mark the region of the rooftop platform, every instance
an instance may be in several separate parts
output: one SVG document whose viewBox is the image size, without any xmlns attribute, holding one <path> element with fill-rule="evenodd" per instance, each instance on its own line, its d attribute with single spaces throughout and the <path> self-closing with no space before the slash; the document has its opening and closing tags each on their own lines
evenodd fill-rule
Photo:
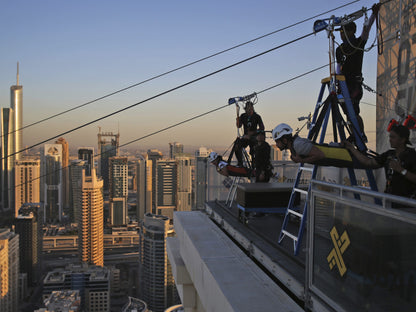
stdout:
<svg viewBox="0 0 416 312">
<path fill-rule="evenodd" d="M 352 187 L 320 181 L 313 181 L 309 195 L 308 222 L 299 253 L 296 257 L 292 240 L 285 238 L 281 244 L 277 243 L 283 220 L 283 214 L 271 213 L 258 217 L 250 218 L 247 224 L 239 220 L 241 209 L 235 201 L 231 206 L 222 201 L 206 201 L 204 210 L 189 212 L 175 212 L 174 226 L 178 236 L 168 240 L 168 254 L 172 265 L 176 283 L 186 311 L 259 311 L 245 300 L 250 297 L 249 303 L 256 302 L 256 293 L 268 294 L 268 291 L 258 291 L 265 285 L 270 285 L 274 298 L 257 299 L 266 302 L 265 307 L 277 311 L 275 300 L 289 300 L 302 310 L 315 311 L 413 311 L 416 298 L 416 201 L 404 198 L 371 191 L 361 187 Z M 252 273 L 262 276 L 260 286 L 245 287 L 244 283 Z M 288 228 L 298 229 L 298 224 L 292 219 Z M 220 238 L 220 242 L 213 247 L 214 241 Z M 215 300 L 215 304 L 210 306 L 211 300 Z"/>
</svg>

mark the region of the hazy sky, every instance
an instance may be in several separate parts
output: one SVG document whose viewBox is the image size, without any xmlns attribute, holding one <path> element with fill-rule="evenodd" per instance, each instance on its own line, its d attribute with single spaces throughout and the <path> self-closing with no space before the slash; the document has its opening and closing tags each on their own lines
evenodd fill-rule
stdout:
<svg viewBox="0 0 416 312">
<path fill-rule="evenodd" d="M 2 2 L 0 6 L 0 32 L 2 44 L 0 62 L 0 105 L 8 108 L 10 104 L 10 86 L 16 84 L 16 63 L 20 62 L 20 82 L 23 86 L 24 126 L 166 72 L 335 8 L 353 1 L 308 0 L 283 2 L 274 0 L 258 1 L 162 1 L 102 1 L 15 0 Z M 258 92 L 328 63 L 328 38 L 324 31 L 164 95 L 64 136 L 71 146 L 97 146 L 98 126 L 105 132 L 120 132 L 120 144 L 126 143 L 227 104 L 228 98 Z M 139 102 L 310 33 L 314 19 L 143 84 L 24 130 L 24 145 L 32 145 L 128 106 Z M 263 118 L 267 131 L 282 121 L 290 124 L 295 128 L 303 125 L 296 118 L 314 110 L 321 80 L 328 76 L 329 69 L 325 68 L 312 74 L 259 94 L 255 109 Z M 229 146 L 238 134 L 235 125 L 235 104 L 218 111 L 132 144 L 140 148 L 167 144 L 176 141 L 188 146 Z M 375 142 L 376 97 L 366 91 L 360 107 L 371 145 Z M 375 48 L 364 56 L 363 73 L 367 84 L 375 89 L 377 53 Z M 375 1 L 358 1 L 336 11 L 324 14 L 322 18 L 349 14 L 363 7 L 371 7 Z M 376 36 L 374 26 L 367 45 L 371 44 Z M 359 34 L 362 28 L 363 18 L 357 21 Z"/>
</svg>

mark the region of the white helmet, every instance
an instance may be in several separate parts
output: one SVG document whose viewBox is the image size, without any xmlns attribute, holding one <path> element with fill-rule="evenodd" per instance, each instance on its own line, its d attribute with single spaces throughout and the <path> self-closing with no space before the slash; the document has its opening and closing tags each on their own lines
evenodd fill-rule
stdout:
<svg viewBox="0 0 416 312">
<path fill-rule="evenodd" d="M 274 128 L 272 132 L 272 137 L 275 141 L 279 139 L 283 136 L 285 135 L 292 134 L 293 131 L 291 127 L 288 125 L 284 123 L 281 123 Z"/>
<path fill-rule="evenodd" d="M 212 151 L 209 155 L 209 159 L 211 163 L 212 162 L 216 160 L 219 156 L 217 153 L 213 151 L 213 153 Z"/>
</svg>

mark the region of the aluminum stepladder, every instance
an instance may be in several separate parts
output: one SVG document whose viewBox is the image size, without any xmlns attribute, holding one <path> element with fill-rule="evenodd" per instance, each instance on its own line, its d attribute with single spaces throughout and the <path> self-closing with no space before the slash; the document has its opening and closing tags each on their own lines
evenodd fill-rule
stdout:
<svg viewBox="0 0 416 312">
<path fill-rule="evenodd" d="M 355 144 L 360 151 L 365 151 L 367 150 L 352 104 L 344 76 L 338 75 L 334 75 L 331 77 L 323 79 L 320 92 L 311 123 L 311 127 L 308 134 L 308 139 L 316 143 L 320 132 L 319 145 L 324 143 L 326 131 L 330 117 L 330 112 L 332 117 L 333 135 L 334 142 L 338 142 L 338 136 L 341 141 L 346 139 L 344 128 L 346 127 L 346 123 L 342 117 L 339 108 L 341 102 L 345 102 L 347 118 L 350 124 L 348 130 L 355 140 Z M 298 254 L 306 223 L 307 217 L 307 210 L 309 203 L 309 195 L 311 184 L 309 184 L 307 191 L 299 188 L 299 184 L 303 171 L 307 171 L 312 172 L 311 179 L 315 179 L 317 174 L 318 164 L 311 167 L 305 167 L 302 162 L 299 167 L 281 229 L 278 240 L 279 245 L 286 236 L 293 241 L 294 255 Z M 288 224 L 291 217 L 300 218 L 299 227 L 296 234 L 288 231 Z M 303 209 L 298 211 L 295 206 L 295 198 L 302 194 L 306 196 L 305 203 Z M 374 176 L 373 171 L 368 169 L 366 172 L 372 190 L 378 190 Z M 353 168 L 347 168 L 351 183 L 351 185 L 358 185 Z M 323 103 L 322 100 L 326 86 L 330 93 L 327 99 Z M 338 94 L 336 91 L 336 85 L 338 85 Z"/>
</svg>

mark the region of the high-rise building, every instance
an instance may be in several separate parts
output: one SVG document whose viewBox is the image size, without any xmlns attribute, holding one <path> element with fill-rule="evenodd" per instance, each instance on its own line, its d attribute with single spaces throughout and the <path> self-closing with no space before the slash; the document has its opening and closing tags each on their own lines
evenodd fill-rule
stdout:
<svg viewBox="0 0 416 312">
<path fill-rule="evenodd" d="M 94 148 L 90 147 L 83 147 L 78 149 L 78 159 L 86 161 L 86 175 L 89 176 L 91 175 L 91 169 L 95 167 L 94 164 Z"/>
<path fill-rule="evenodd" d="M 12 208 L 14 199 L 12 200 L 14 193 L 14 163 L 15 159 L 14 150 L 14 142 L 15 138 L 13 134 L 14 126 L 14 113 L 13 109 L 9 108 L 1 108 L 1 177 L 1 192 L 0 197 L 2 209 L 6 210 Z"/>
<path fill-rule="evenodd" d="M 138 160 L 137 165 L 137 175 L 136 173 L 137 181 L 137 220 L 143 220 L 146 213 L 152 213 L 152 160 L 146 159 L 142 157 L 142 158 Z"/>
<path fill-rule="evenodd" d="M 20 266 L 20 273 L 27 273 L 27 281 L 29 285 L 36 285 L 41 276 L 42 239 L 43 235 L 42 224 L 42 212 L 43 208 L 40 203 L 26 203 L 20 208 L 17 216 L 14 221 L 15 231 L 19 236 Z"/>
<path fill-rule="evenodd" d="M 71 220 L 74 222 L 78 222 L 82 208 L 82 171 L 85 170 L 87 176 L 91 176 L 91 171 L 89 175 L 87 174 L 88 170 L 88 166 L 87 162 L 83 160 L 78 159 L 71 161 L 70 172 L 70 178 L 71 184 L 70 191 L 71 197 L 70 206 L 72 207 Z"/>
<path fill-rule="evenodd" d="M 9 280 L 8 259 L 8 241 L 6 240 L 0 240 L 0 308 L 3 312 L 3 308 L 5 311 L 6 301 L 6 296 L 8 295 L 9 291 Z"/>
<path fill-rule="evenodd" d="M 128 157 L 109 157 L 109 193 L 110 215 L 110 221 L 111 225 L 123 225 L 128 223 L 128 209 L 127 205 L 128 191 Z"/>
<path fill-rule="evenodd" d="M 202 209 L 205 207 L 205 203 L 207 198 L 207 167 L 208 161 L 207 163 L 207 158 L 210 152 L 209 150 L 204 147 L 200 147 L 195 154 L 196 167 L 195 172 L 195 182 L 194 193 L 195 191 L 194 200 L 195 200 L 194 207 L 197 209 Z"/>
<path fill-rule="evenodd" d="M 62 178 L 62 144 L 45 144 L 43 153 L 41 159 L 41 201 L 43 201 L 45 206 L 45 212 L 44 219 L 50 221 L 55 221 L 57 220 L 62 221 L 63 212 L 62 191 L 62 187 L 63 183 Z"/>
<path fill-rule="evenodd" d="M 16 85 L 11 86 L 10 90 L 11 98 L 10 108 L 13 110 L 14 126 L 13 132 L 14 140 L 14 145 L 13 150 L 16 154 L 14 159 L 18 159 L 22 156 L 19 152 L 23 149 L 23 132 L 22 128 L 23 124 L 23 86 L 19 85 L 19 63 L 17 63 L 17 70 Z"/>
<path fill-rule="evenodd" d="M 23 204 L 28 203 L 40 203 L 40 159 L 29 159 L 23 158 L 15 161 L 15 212 L 14 216 L 17 217 L 19 209 Z"/>
<path fill-rule="evenodd" d="M 114 134 L 111 132 L 105 133 L 101 133 L 101 129 L 98 135 L 98 140 L 99 162 L 99 176 L 102 177 L 104 183 L 103 186 L 103 190 L 107 192 L 109 185 L 109 165 L 108 158 L 119 155 L 119 134 Z"/>
<path fill-rule="evenodd" d="M 55 144 L 59 144 L 62 145 L 62 200 L 64 210 L 69 208 L 70 200 L 70 193 L 69 188 L 70 190 L 69 173 L 69 149 L 68 142 L 62 137 L 57 140 L 56 140 Z"/>
<path fill-rule="evenodd" d="M 156 210 L 158 215 L 163 215 L 173 219 L 173 211 L 176 209 L 177 203 L 178 179 L 177 164 L 175 160 L 158 160 L 156 166 Z"/>
<path fill-rule="evenodd" d="M 140 264 L 140 281 L 141 285 L 140 289 L 141 297 L 148 305 L 149 310 L 156 312 L 161 312 L 165 309 L 175 304 L 179 303 L 178 296 L 172 273 L 170 264 L 167 257 L 166 244 L 166 238 L 174 236 L 174 231 L 172 226 L 168 217 L 164 216 L 147 213 L 145 216 L 141 232 L 142 254 Z"/>
<path fill-rule="evenodd" d="M 106 267 L 92 266 L 84 263 L 81 265 L 69 265 L 64 269 L 60 268 L 48 273 L 44 280 L 43 293 L 43 299 L 49 298 L 53 291 L 72 290 L 79 291 L 81 299 L 81 311 L 98 312 L 110 312 L 110 272 Z"/>
<path fill-rule="evenodd" d="M 19 293 L 18 291 L 19 279 L 19 235 L 16 234 L 8 229 L 0 229 L 0 291 L 2 295 L 0 297 L 0 311 L 5 312 L 18 312 Z"/>
<path fill-rule="evenodd" d="M 175 142 L 173 143 L 169 143 L 169 155 L 170 159 L 174 159 L 175 157 L 183 154 L 184 152 L 184 147 L 182 143 Z"/>
<path fill-rule="evenodd" d="M 79 253 L 81 261 L 89 264 L 93 264 L 99 266 L 103 266 L 104 262 L 104 227 L 103 190 L 103 181 L 96 177 L 95 169 L 93 169 L 91 176 L 86 176 L 84 170 L 82 173 L 82 206 L 78 224 L 78 235 Z"/>
<path fill-rule="evenodd" d="M 0 184 L 1 191 L 0 198 L 2 209 L 15 209 L 14 180 L 14 170 L 15 160 L 21 157 L 20 151 L 22 150 L 22 136 L 23 104 L 23 87 L 19 83 L 19 63 L 17 63 L 17 84 L 10 87 L 10 108 L 1 108 L 1 156 L 2 160 L 0 166 L 1 175 Z"/>
<path fill-rule="evenodd" d="M 192 207 L 192 169 L 191 160 L 189 157 L 181 156 L 177 156 L 176 159 L 178 169 L 177 170 L 177 185 L 178 189 L 177 194 L 177 211 L 191 211 Z"/>
<path fill-rule="evenodd" d="M 156 165 L 157 161 L 162 159 L 163 155 L 162 152 L 156 149 L 151 149 L 147 151 L 147 158 L 152 161 L 152 213 L 156 213 Z"/>
</svg>

